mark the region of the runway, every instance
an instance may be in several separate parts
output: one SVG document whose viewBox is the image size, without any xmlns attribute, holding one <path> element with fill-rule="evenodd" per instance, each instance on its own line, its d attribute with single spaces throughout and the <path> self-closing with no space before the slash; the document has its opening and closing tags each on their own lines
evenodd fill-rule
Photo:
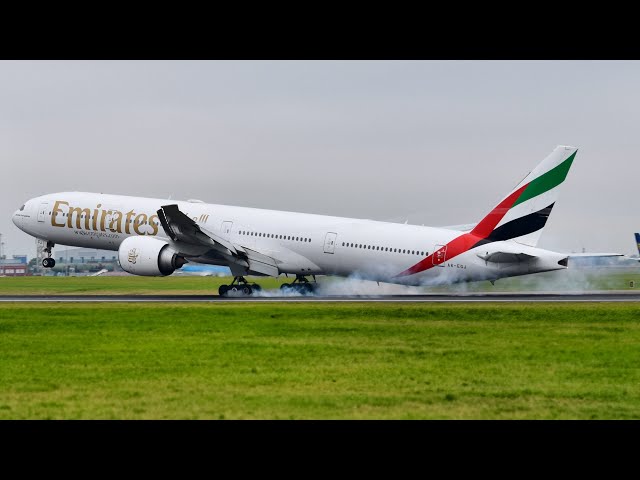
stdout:
<svg viewBox="0 0 640 480">
<path fill-rule="evenodd" d="M 579 293 L 566 292 L 554 293 L 545 292 L 539 293 L 520 292 L 502 293 L 427 294 L 421 295 L 375 295 L 360 296 L 356 295 L 342 296 L 269 296 L 264 295 L 255 297 L 220 297 L 216 295 L 0 295 L 0 302 L 12 303 L 96 303 L 105 302 L 150 303 L 168 302 L 185 303 L 230 303 L 247 302 L 251 303 L 288 302 L 376 302 L 399 303 L 456 303 L 467 302 L 471 303 L 494 302 L 506 303 L 513 302 L 535 303 L 540 302 L 563 303 L 572 302 L 640 302 L 640 292 L 630 291 L 600 291 L 602 292 Z"/>
</svg>

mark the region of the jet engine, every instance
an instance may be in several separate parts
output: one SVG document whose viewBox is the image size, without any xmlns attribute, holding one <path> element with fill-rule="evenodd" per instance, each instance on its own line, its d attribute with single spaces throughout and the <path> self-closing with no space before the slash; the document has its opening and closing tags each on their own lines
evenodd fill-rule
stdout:
<svg viewBox="0 0 640 480">
<path fill-rule="evenodd" d="M 142 236 L 133 236 L 125 239 L 121 244 L 118 251 L 118 256 L 120 265 L 126 272 L 137 275 L 144 276 L 163 276 L 170 275 L 178 268 L 182 267 L 187 261 L 170 247 L 167 242 L 153 238 Z"/>
</svg>

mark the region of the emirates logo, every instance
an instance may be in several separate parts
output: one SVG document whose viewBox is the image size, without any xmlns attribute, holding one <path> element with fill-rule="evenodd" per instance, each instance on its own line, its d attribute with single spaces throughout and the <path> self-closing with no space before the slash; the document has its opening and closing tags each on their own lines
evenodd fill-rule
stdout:
<svg viewBox="0 0 640 480">
<path fill-rule="evenodd" d="M 138 256 L 139 255 L 136 248 L 132 248 L 128 253 L 128 262 L 132 264 L 136 264 Z"/>
</svg>

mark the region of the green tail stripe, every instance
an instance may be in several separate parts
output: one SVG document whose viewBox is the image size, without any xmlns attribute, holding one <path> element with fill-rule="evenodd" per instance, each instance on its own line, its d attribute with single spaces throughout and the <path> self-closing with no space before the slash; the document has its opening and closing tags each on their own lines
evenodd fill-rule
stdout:
<svg viewBox="0 0 640 480">
<path fill-rule="evenodd" d="M 565 179 L 571 166 L 577 152 L 576 151 L 562 163 L 539 177 L 531 181 L 524 191 L 512 206 L 512 208 L 521 203 L 535 197 L 552 189 L 561 184 Z"/>
</svg>

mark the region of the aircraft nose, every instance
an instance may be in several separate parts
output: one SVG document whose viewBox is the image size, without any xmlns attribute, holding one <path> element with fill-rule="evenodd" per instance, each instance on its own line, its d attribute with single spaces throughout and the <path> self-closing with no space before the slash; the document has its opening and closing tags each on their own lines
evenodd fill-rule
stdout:
<svg viewBox="0 0 640 480">
<path fill-rule="evenodd" d="M 16 210 L 13 215 L 12 218 L 13 223 L 18 227 L 22 226 L 21 225 L 21 221 L 20 223 L 21 217 L 18 216 L 19 210 Z"/>
</svg>

